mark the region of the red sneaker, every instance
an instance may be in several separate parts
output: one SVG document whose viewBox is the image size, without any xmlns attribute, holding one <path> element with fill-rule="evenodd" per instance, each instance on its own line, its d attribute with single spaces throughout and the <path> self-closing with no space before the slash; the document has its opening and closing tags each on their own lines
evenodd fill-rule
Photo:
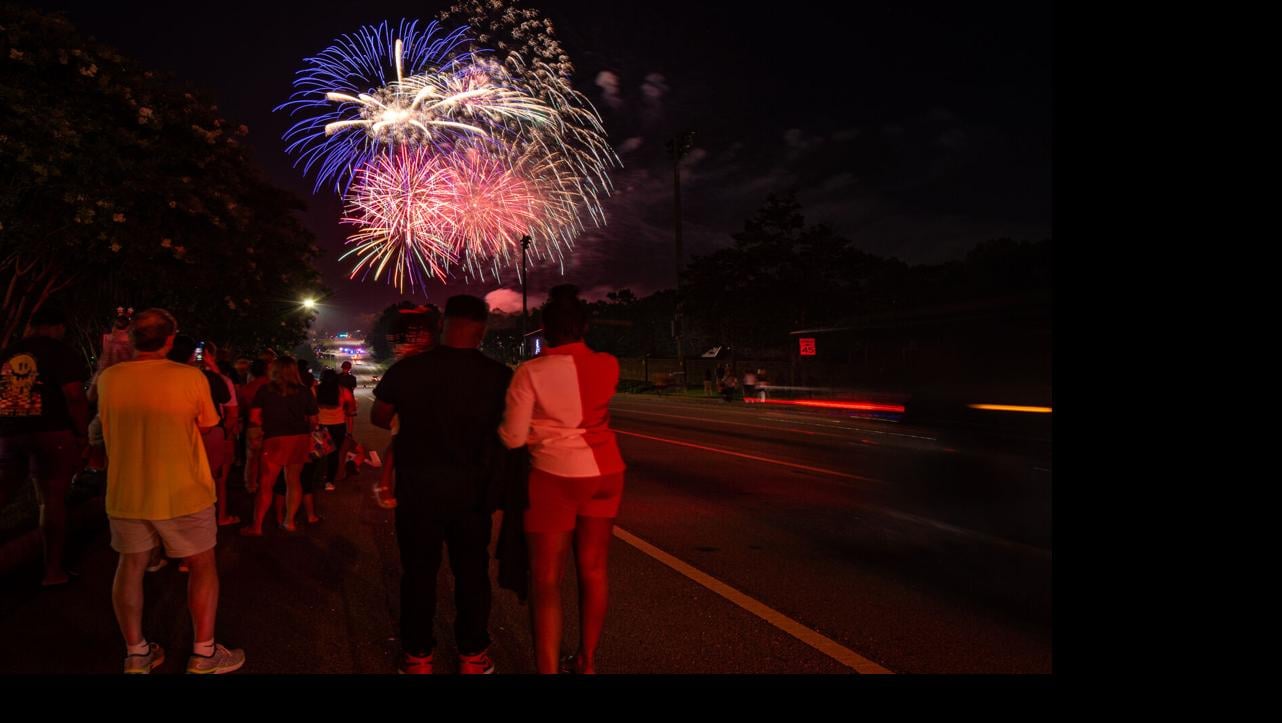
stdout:
<svg viewBox="0 0 1282 723">
<path fill-rule="evenodd" d="M 433 658 L 431 652 L 426 656 L 416 656 L 406 653 L 402 655 L 402 660 L 398 672 L 401 674 L 416 675 L 429 675 L 433 673 Z"/>
<path fill-rule="evenodd" d="M 465 675 L 472 675 L 479 674 L 486 675 L 495 673 L 495 665 L 488 655 L 488 650 L 472 655 L 460 655 L 459 660 L 459 673 Z"/>
</svg>

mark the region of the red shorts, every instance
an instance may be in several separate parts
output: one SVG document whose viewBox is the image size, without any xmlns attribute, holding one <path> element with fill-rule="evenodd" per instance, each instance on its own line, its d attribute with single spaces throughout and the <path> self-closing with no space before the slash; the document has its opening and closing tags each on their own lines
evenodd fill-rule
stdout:
<svg viewBox="0 0 1282 723">
<path fill-rule="evenodd" d="M 529 507 L 524 514 L 525 531 L 534 533 L 567 532 L 575 529 L 577 517 L 612 518 L 617 517 L 621 502 L 624 479 L 623 473 L 591 477 L 562 477 L 536 469 L 531 469 L 529 480 Z"/>
<path fill-rule="evenodd" d="M 271 464 L 280 466 L 297 464 L 301 465 L 310 462 L 310 453 L 312 446 L 312 438 L 310 434 L 302 434 L 265 438 L 263 445 L 263 460 Z"/>
</svg>

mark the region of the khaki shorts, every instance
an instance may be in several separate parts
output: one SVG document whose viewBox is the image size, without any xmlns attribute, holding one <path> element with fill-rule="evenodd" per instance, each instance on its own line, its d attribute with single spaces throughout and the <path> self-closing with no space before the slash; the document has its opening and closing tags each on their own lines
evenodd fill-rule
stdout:
<svg viewBox="0 0 1282 723">
<path fill-rule="evenodd" d="M 172 558 L 187 558 L 216 547 L 217 529 L 214 505 L 193 514 L 166 520 L 149 520 L 110 518 L 111 544 L 113 549 L 122 554 L 130 554 L 148 552 L 163 542 L 167 555 Z"/>
</svg>

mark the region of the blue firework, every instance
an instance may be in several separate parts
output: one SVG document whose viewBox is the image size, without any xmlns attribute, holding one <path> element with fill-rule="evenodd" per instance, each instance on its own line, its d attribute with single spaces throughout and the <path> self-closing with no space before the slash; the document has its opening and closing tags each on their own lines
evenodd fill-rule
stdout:
<svg viewBox="0 0 1282 723">
<path fill-rule="evenodd" d="M 358 32 L 343 35 L 318 55 L 305 59 L 306 67 L 297 72 L 292 96 L 274 110 L 288 109 L 291 117 L 303 116 L 283 135 L 287 153 L 296 155 L 295 167 L 301 165 L 305 174 L 316 174 L 315 192 L 331 182 L 338 193 L 345 193 L 357 168 L 372 160 L 380 147 L 398 140 L 394 135 L 366 132 L 366 127 L 374 125 L 369 110 L 390 96 L 414 91 L 404 80 L 469 60 L 471 38 L 466 25 L 447 33 L 436 21 L 419 30 L 418 21 L 401 20 L 396 28 L 386 22 L 362 27 Z M 459 133 L 475 132 L 465 127 L 453 129 Z"/>
</svg>

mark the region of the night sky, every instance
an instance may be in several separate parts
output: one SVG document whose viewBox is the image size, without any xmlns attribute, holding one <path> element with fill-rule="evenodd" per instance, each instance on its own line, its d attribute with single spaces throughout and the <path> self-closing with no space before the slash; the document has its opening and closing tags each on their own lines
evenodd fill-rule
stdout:
<svg viewBox="0 0 1282 723">
<path fill-rule="evenodd" d="M 756 4 L 616 0 L 588 2 L 522 1 L 549 17 L 576 67 L 575 84 L 597 107 L 624 166 L 612 175 L 618 192 L 604 205 L 609 226 L 581 236 L 562 276 L 555 266 L 531 272 L 531 304 L 555 283 L 574 282 L 591 298 L 625 286 L 640 295 L 672 286 L 672 172 L 663 145 L 676 130 L 695 130 L 695 147 L 684 162 L 683 197 L 687 254 L 703 254 L 725 245 L 770 192 L 796 191 L 810 223 L 827 223 L 866 251 L 920 264 L 957 258 L 980 241 L 1001 236 L 1034 241 L 1052 236 L 1053 10 L 1049 4 L 779 3 L 769 13 Z M 64 11 L 81 30 L 158 70 L 168 71 L 208 92 L 228 120 L 249 125 L 253 153 L 273 181 L 309 199 L 304 221 L 320 240 L 322 273 L 333 292 L 318 322 L 324 330 L 369 325 L 374 313 L 404 297 L 424 301 L 423 292 L 402 294 L 388 285 L 349 281 L 338 259 L 347 231 L 338 222 L 341 203 L 331 191 L 312 195 L 312 181 L 293 168 L 279 139 L 291 120 L 271 109 L 287 99 L 302 59 L 327 47 L 335 37 L 369 24 L 406 17 L 430 20 L 451 2 L 292 3 L 140 3 L 100 2 L 32 2 L 43 9 Z M 516 274 L 506 274 L 504 284 L 452 282 L 428 287 L 428 299 L 439 304 L 456 292 L 490 295 L 491 304 L 519 310 Z"/>
</svg>

